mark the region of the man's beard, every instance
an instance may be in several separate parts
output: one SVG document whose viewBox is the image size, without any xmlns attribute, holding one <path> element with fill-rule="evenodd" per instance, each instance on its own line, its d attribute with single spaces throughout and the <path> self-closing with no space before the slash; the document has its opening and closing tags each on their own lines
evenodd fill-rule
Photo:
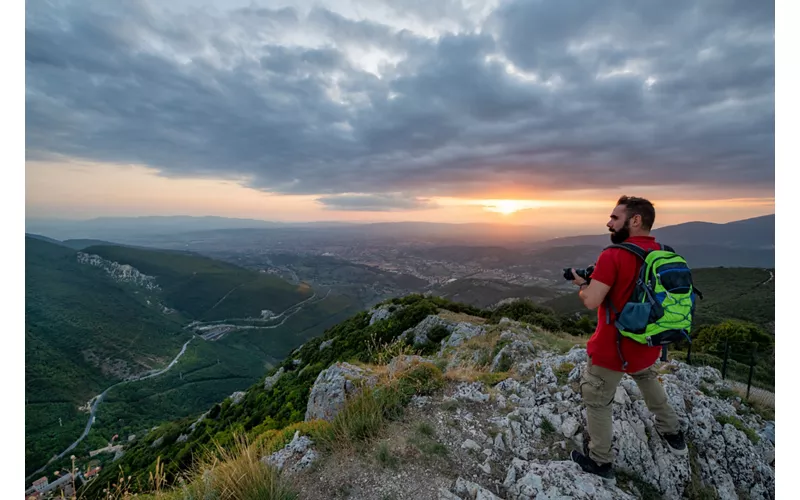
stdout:
<svg viewBox="0 0 800 500">
<path fill-rule="evenodd" d="M 626 220 L 625 224 L 620 230 L 616 231 L 609 229 L 611 232 L 610 239 L 613 244 L 618 244 L 623 242 L 628 239 L 630 235 L 629 226 L 629 220 Z"/>
</svg>

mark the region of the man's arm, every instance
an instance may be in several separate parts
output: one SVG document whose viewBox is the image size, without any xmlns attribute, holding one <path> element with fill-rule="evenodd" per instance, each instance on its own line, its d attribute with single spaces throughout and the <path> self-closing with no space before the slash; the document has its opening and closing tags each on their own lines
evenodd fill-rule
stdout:
<svg viewBox="0 0 800 500">
<path fill-rule="evenodd" d="M 579 296 L 584 304 L 589 309 L 595 309 L 600 306 L 608 293 L 611 287 L 594 278 L 592 280 L 588 285 L 584 282 L 580 287 Z"/>
</svg>

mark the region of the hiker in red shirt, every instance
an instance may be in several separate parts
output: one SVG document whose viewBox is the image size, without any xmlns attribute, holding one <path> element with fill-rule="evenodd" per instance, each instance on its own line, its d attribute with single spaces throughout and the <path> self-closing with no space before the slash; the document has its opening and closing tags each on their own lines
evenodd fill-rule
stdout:
<svg viewBox="0 0 800 500">
<path fill-rule="evenodd" d="M 620 336 L 615 325 L 615 310 L 620 311 L 632 295 L 642 262 L 641 258 L 621 248 L 608 248 L 601 253 L 588 283 L 572 270 L 575 284 L 580 287 L 579 296 L 588 309 L 598 309 L 598 324 L 595 332 L 587 343 L 588 360 L 580 381 L 581 393 L 587 412 L 587 428 L 590 438 L 587 455 L 572 450 L 571 457 L 583 470 L 609 479 L 613 478 L 612 464 L 614 460 L 612 453 L 612 405 L 616 389 L 624 374 L 628 373 L 636 382 L 650 411 L 655 415 L 655 428 L 673 453 L 685 456 L 687 449 L 676 413 L 670 405 L 654 365 L 661 353 L 661 346 L 650 347 Z M 655 210 L 651 202 L 642 198 L 622 196 L 618 201 L 607 224 L 614 244 L 625 242 L 635 244 L 646 250 L 655 250 L 661 247 L 650 234 L 655 218 Z M 614 307 L 608 307 L 609 299 Z"/>
</svg>

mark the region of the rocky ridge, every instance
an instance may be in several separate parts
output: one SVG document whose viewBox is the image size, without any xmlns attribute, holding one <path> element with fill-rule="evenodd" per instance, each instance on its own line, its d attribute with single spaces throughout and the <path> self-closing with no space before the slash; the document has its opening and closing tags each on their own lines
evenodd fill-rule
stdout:
<svg viewBox="0 0 800 500">
<path fill-rule="evenodd" d="M 82 264 L 91 265 L 102 269 L 116 281 L 130 283 L 134 284 L 148 290 L 156 291 L 160 289 L 155 277 L 146 275 L 129 265 L 107 260 L 97 255 L 93 255 L 82 252 L 77 252 L 77 261 Z"/>
<path fill-rule="evenodd" d="M 690 444 L 690 456 L 671 455 L 654 428 L 654 421 L 634 381 L 626 374 L 613 399 L 613 425 L 616 481 L 611 483 L 585 472 L 567 458 L 570 449 L 582 450 L 588 438 L 579 385 L 580 375 L 586 364 L 586 350 L 578 345 L 565 352 L 543 347 L 537 339 L 545 333 L 531 326 L 504 319 L 499 325 L 488 326 L 465 321 L 455 322 L 432 314 L 403 335 L 418 346 L 429 343 L 428 333 L 440 326 L 449 332 L 432 357 L 402 356 L 392 359 L 387 368 L 389 376 L 414 363 L 434 363 L 442 367 L 448 383 L 441 393 L 413 399 L 411 413 L 433 427 L 434 438 L 448 449 L 448 464 L 430 484 L 446 484 L 424 493 L 393 487 L 374 479 L 386 475 L 353 471 L 364 485 L 347 498 L 374 498 L 375 489 L 398 498 L 500 499 L 595 498 L 620 499 L 651 497 L 669 499 L 700 497 L 709 493 L 721 499 L 775 499 L 774 422 L 765 421 L 740 400 L 718 397 L 726 386 L 717 369 L 691 366 L 675 361 L 659 364 L 660 378 Z M 320 373 L 311 391 L 305 420 L 332 420 L 348 398 L 365 385 L 376 385 L 379 374 L 369 367 L 338 362 Z M 263 460 L 268 463 L 283 463 L 286 456 L 297 459 L 286 472 L 303 475 L 319 455 L 298 433 L 284 449 Z M 385 308 L 371 311 L 372 322 L 387 320 L 392 314 Z M 305 492 L 309 498 L 316 498 L 313 489 Z"/>
</svg>

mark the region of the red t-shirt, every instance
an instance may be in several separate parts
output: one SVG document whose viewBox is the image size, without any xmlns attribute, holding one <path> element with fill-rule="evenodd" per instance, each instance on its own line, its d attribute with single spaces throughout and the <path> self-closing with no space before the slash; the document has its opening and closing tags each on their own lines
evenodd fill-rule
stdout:
<svg viewBox="0 0 800 500">
<path fill-rule="evenodd" d="M 636 255 L 624 249 L 612 248 L 603 251 L 598 258 L 591 278 L 611 287 L 606 298 L 610 298 L 617 311 L 622 309 L 633 293 L 642 262 Z M 615 315 L 613 309 L 608 311 L 610 324 L 606 321 L 607 306 L 605 300 L 598 308 L 598 324 L 595 332 L 587 343 L 587 355 L 591 357 L 592 364 L 616 371 L 623 371 L 617 345 L 618 331 L 615 325 Z M 661 346 L 651 347 L 623 337 L 621 341 L 622 353 L 627 363 L 625 372 L 632 373 L 643 370 L 654 364 L 661 354 Z M 652 236 L 629 237 L 626 242 L 635 244 L 646 250 L 656 250 L 661 248 Z"/>
</svg>

